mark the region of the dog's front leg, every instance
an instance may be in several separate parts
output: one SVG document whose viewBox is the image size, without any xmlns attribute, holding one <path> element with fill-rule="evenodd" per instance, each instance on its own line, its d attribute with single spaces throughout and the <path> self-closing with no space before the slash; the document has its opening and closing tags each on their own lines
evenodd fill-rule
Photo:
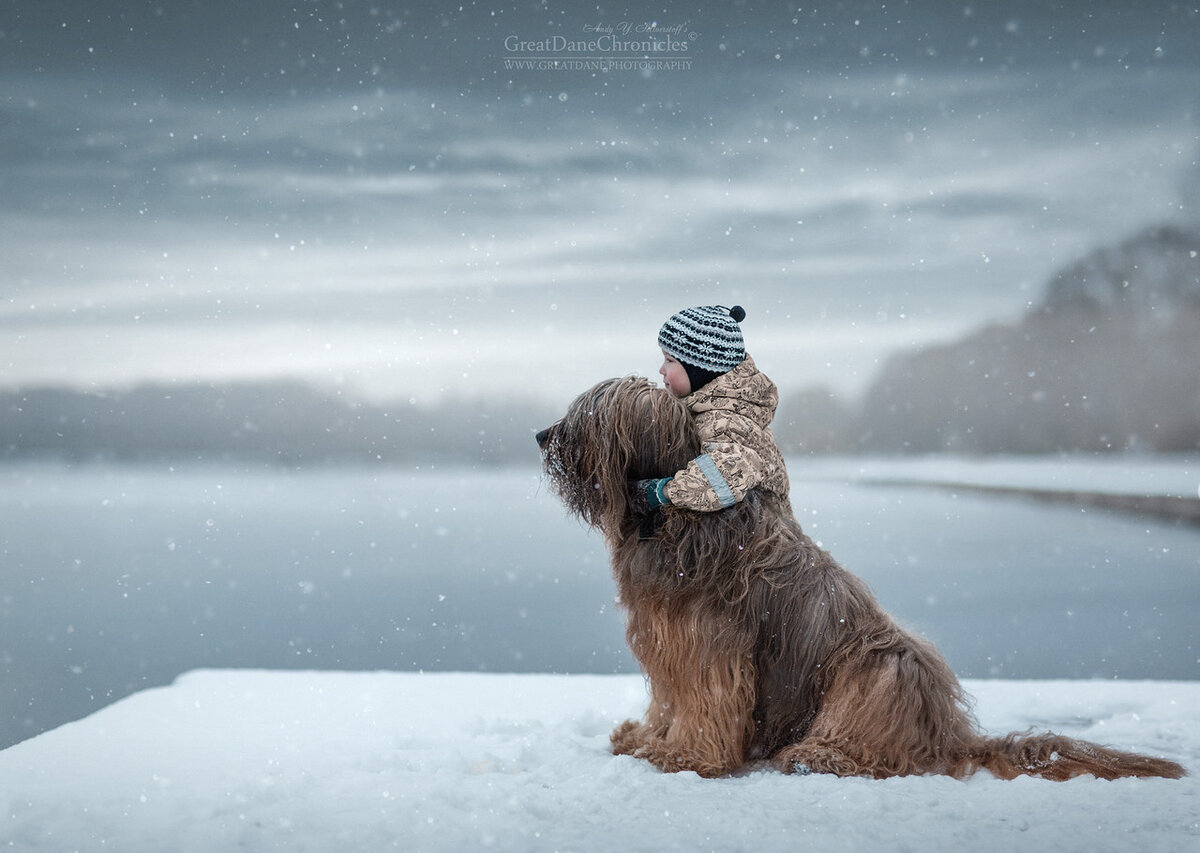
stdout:
<svg viewBox="0 0 1200 853">
<path fill-rule="evenodd" d="M 641 722 L 627 720 L 616 727 L 610 737 L 613 754 L 633 755 L 648 744 L 663 740 L 669 729 L 672 718 L 670 699 L 655 689 L 654 681 L 650 683 L 651 697 L 645 720 Z"/>
<path fill-rule="evenodd" d="M 745 764 L 747 746 L 752 735 L 753 675 L 748 660 L 722 660 L 711 662 L 692 689 L 681 696 L 669 728 L 663 737 L 650 739 L 634 753 L 668 772 L 692 771 L 704 777 L 723 776 Z"/>
<path fill-rule="evenodd" d="M 628 722 L 613 732 L 614 752 L 642 757 L 666 772 L 692 771 L 707 777 L 725 775 L 745 763 L 747 746 L 752 738 L 755 676 L 752 660 L 737 632 L 731 631 L 727 621 L 705 615 L 682 619 L 677 614 L 656 624 L 657 640 L 653 652 L 640 657 L 651 683 L 651 703 L 645 724 Z"/>
</svg>

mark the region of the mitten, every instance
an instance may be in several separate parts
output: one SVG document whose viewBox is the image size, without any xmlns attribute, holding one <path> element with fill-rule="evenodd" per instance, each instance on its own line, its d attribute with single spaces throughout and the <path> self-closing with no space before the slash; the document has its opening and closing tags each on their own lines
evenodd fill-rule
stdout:
<svg viewBox="0 0 1200 853">
<path fill-rule="evenodd" d="M 641 518 L 639 530 L 639 538 L 644 539 L 652 538 L 661 520 L 659 507 L 671 504 L 664 491 L 664 487 L 671 478 L 658 478 L 638 480 L 630 486 L 630 501 L 632 513 Z"/>
<path fill-rule="evenodd" d="M 663 490 L 666 484 L 672 478 L 663 478 L 659 479 L 642 479 L 630 484 L 630 501 L 632 513 L 639 515 L 645 515 L 655 508 L 670 503 Z"/>
</svg>

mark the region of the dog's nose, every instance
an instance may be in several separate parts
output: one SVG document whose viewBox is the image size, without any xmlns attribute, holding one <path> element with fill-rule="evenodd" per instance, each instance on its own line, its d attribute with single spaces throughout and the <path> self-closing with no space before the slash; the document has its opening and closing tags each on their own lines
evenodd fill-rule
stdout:
<svg viewBox="0 0 1200 853">
<path fill-rule="evenodd" d="M 536 434 L 535 439 L 539 448 L 544 449 L 548 440 L 550 433 L 550 428 L 547 428 L 540 431 Z"/>
</svg>

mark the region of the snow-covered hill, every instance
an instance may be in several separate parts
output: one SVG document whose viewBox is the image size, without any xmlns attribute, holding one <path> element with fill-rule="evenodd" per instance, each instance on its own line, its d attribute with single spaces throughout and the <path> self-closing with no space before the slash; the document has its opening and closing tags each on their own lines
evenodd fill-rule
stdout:
<svg viewBox="0 0 1200 853">
<path fill-rule="evenodd" d="M 1049 284 L 1043 301 L 1034 313 L 1051 314 L 1078 311 L 1101 311 L 1109 313 L 1137 315 L 1146 320 L 1163 319 L 1183 310 L 1200 308 L 1200 229 L 1164 225 L 1149 228 L 1111 248 L 1099 248 L 1056 274 Z"/>
<path fill-rule="evenodd" d="M 300 851 L 627 850 L 995 850 L 1182 851 L 1200 846 L 1200 775 L 1178 781 L 1077 779 L 1063 784 L 1025 778 L 1005 783 L 983 774 L 964 782 L 941 778 L 874 780 L 784 776 L 767 770 L 719 780 L 661 773 L 640 760 L 609 755 L 606 736 L 615 721 L 642 713 L 646 693 L 638 676 L 481 675 L 397 673 L 313 673 L 209 670 L 186 674 L 175 685 L 135 695 L 86 718 L 0 752 L 0 849 L 157 851 L 278 850 Z M 1179 760 L 1195 772 L 1200 757 L 1200 682 L 966 681 L 982 725 L 990 731 L 1049 729 Z"/>
<path fill-rule="evenodd" d="M 1016 323 L 990 325 L 952 343 L 895 355 L 885 366 L 866 395 L 857 429 L 863 445 L 877 451 L 1003 453 L 1072 450 L 1104 451 L 1151 448 L 1162 451 L 1192 451 L 1200 444 L 1200 399 L 1195 392 L 1195 377 L 1200 361 L 1200 230 L 1165 226 L 1147 229 L 1112 248 L 1098 249 L 1054 276 L 1043 300 Z"/>
</svg>

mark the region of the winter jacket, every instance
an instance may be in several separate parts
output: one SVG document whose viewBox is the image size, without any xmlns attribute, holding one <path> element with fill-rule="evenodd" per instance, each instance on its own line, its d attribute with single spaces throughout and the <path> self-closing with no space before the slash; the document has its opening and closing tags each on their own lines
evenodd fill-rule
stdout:
<svg viewBox="0 0 1200 853">
<path fill-rule="evenodd" d="M 784 460 L 776 444 L 770 427 L 778 402 L 778 392 L 774 383 L 758 369 L 748 355 L 741 364 L 710 382 L 683 399 L 693 416 L 704 452 L 663 486 L 663 493 L 673 505 L 700 511 L 715 511 L 739 502 L 751 488 L 780 501 L 790 513 L 789 483 Z"/>
</svg>

